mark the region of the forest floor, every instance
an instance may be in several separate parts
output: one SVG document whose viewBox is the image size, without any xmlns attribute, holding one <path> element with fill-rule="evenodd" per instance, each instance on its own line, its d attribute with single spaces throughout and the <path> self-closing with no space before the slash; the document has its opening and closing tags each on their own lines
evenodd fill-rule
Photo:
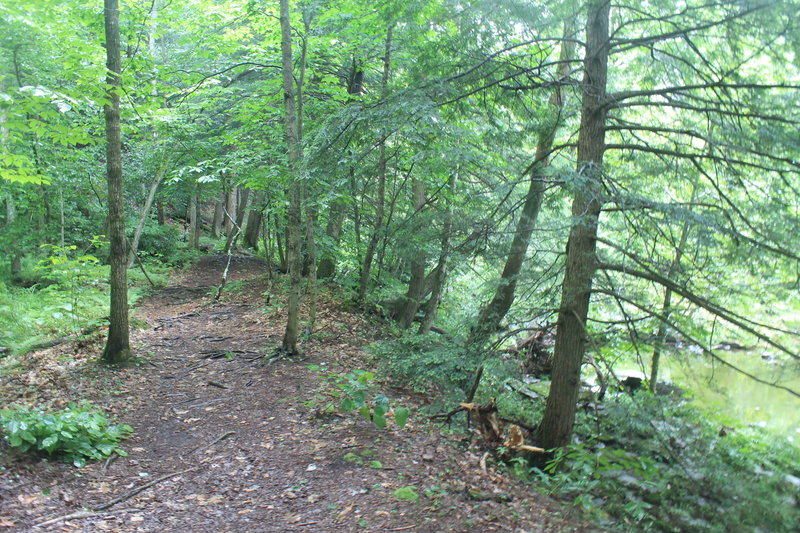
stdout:
<svg viewBox="0 0 800 533">
<path fill-rule="evenodd" d="M 281 344 L 284 322 L 279 296 L 267 307 L 263 293 L 269 290 L 264 263 L 255 258 L 234 257 L 227 291 L 219 302 L 213 300 L 214 285 L 219 284 L 226 257 L 206 256 L 192 267 L 176 274 L 168 287 L 157 290 L 138 305 L 132 338 L 140 365 L 114 370 L 95 364 L 103 345 L 102 337 L 27 354 L 12 372 L 0 375 L 0 403 L 64 405 L 77 399 L 89 399 L 120 422 L 133 426 L 135 433 L 120 445 L 129 455 L 78 469 L 65 463 L 24 457 L 0 443 L 0 530 L 19 531 L 325 532 L 390 531 L 495 531 L 540 532 L 594 531 L 555 502 L 530 490 L 502 471 L 480 466 L 482 451 L 414 414 L 402 430 L 392 423 L 382 430 L 356 415 L 322 414 L 312 398 L 323 399 L 326 386 L 325 374 L 308 367 L 315 364 L 334 374 L 370 366 L 362 348 L 380 335 L 380 325 L 362 315 L 346 312 L 334 297 L 320 296 L 316 333 L 302 344 L 303 356 L 267 364 L 265 357 Z M 414 398 L 392 390 L 413 412 Z M 418 500 L 399 499 L 394 491 L 405 488 L 398 495 L 418 494 Z M 92 510 L 110 503 L 103 511 Z"/>
</svg>

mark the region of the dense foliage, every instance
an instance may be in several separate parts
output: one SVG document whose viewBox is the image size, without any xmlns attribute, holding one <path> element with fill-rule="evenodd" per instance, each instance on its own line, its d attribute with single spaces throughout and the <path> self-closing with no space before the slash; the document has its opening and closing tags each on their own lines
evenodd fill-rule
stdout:
<svg viewBox="0 0 800 533">
<path fill-rule="evenodd" d="M 133 431 L 131 427 L 123 424 L 117 425 L 110 424 L 105 414 L 88 404 L 76 405 L 72 404 L 67 408 L 53 412 L 46 412 L 43 408 L 30 409 L 22 407 L 3 409 L 0 413 L 0 425 L 8 445 L 23 452 L 32 451 L 58 457 L 79 467 L 85 466 L 87 460 L 103 459 L 114 453 L 126 455 L 118 446 L 119 442 L 128 436 Z"/>
<path fill-rule="evenodd" d="M 305 0 L 274 2 L 262 0 L 120 0 L 121 90 L 107 80 L 104 13 L 93 2 L 21 0 L 0 7 L 0 242 L 5 253 L 0 268 L 0 354 L 23 351 L 34 336 L 77 331 L 103 318 L 109 248 L 109 192 L 104 185 L 104 107 L 120 96 L 126 244 L 130 274 L 183 264 L 201 251 L 249 249 L 267 259 L 269 270 L 290 274 L 283 352 L 301 352 L 303 335 L 315 334 L 317 287 L 322 280 L 336 283 L 355 307 L 390 320 L 393 332 L 371 352 L 388 375 L 438 400 L 462 400 L 479 368 L 502 367 L 515 380 L 552 378 L 547 404 L 521 409 L 541 446 L 563 449 L 554 465 L 569 465 L 603 488 L 619 464 L 647 481 L 662 452 L 647 449 L 633 457 L 597 445 L 619 403 L 609 403 L 588 435 L 578 405 L 585 368 L 613 384 L 619 367 L 636 367 L 654 394 L 669 362 L 684 348 L 798 400 L 800 313 L 797 232 L 800 222 L 800 33 L 797 0 L 734 1 L 480 0 Z M 671 432 L 726 464 L 752 471 L 726 450 L 729 442 L 761 442 L 738 435 L 716 444 L 680 425 L 700 416 L 656 417 L 652 409 L 680 410 L 656 396 L 624 408 L 630 424 L 646 413 L 670 426 L 640 431 Z M 642 496 L 624 512 L 663 528 L 672 520 L 655 512 L 660 505 Z M 784 375 L 774 379 L 766 366 L 748 370 L 733 362 L 731 345 L 781 366 Z M 666 502 L 692 485 L 677 472 L 657 476 Z M 388 405 L 356 399 L 351 406 L 383 415 Z M 489 379 L 501 405 L 507 381 Z M 767 482 L 765 491 L 780 499 L 783 489 Z M 551 468 L 555 485 L 573 479 Z M 710 482 L 711 491 L 734 489 Z"/>
</svg>

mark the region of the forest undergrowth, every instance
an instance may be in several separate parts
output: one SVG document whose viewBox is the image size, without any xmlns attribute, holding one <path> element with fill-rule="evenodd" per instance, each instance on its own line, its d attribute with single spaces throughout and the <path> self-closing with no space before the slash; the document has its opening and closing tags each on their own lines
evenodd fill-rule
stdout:
<svg viewBox="0 0 800 533">
<path fill-rule="evenodd" d="M 477 531 L 592 531 L 596 528 L 575 517 L 579 514 L 543 495 L 537 495 L 500 466 L 487 466 L 478 443 L 430 424 L 420 411 L 425 399 L 382 380 L 361 348 L 383 336 L 384 327 L 369 316 L 341 311 L 341 300 L 326 291 L 320 296 L 317 329 L 303 341 L 302 357 L 271 359 L 282 335 L 283 283 L 268 280 L 263 260 L 234 256 L 228 290 L 218 302 L 214 298 L 226 258 L 212 254 L 139 301 L 135 316 L 139 327 L 133 333 L 137 364 L 114 369 L 97 364 L 103 331 L 47 349 L 5 356 L 0 374 L 0 397 L 3 405 L 2 426 L 9 437 L 0 446 L 0 528 L 85 531 Z M 11 446 L 28 441 L 19 423 L 31 423 L 38 420 L 30 446 Z M 58 438 L 41 433 L 59 425 Z M 77 447 L 61 447 L 68 441 L 80 440 Z"/>
</svg>

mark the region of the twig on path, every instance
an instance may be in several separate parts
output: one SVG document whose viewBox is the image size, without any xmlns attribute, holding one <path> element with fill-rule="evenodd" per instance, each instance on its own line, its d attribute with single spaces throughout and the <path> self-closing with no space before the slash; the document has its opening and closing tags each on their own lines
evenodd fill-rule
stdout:
<svg viewBox="0 0 800 533">
<path fill-rule="evenodd" d="M 100 329 L 101 325 L 95 325 L 83 329 L 78 333 L 49 340 L 36 343 L 28 347 L 27 351 L 32 352 L 54 347 L 64 343 L 79 340 L 83 340 L 96 331 Z"/>
<path fill-rule="evenodd" d="M 115 452 L 113 452 L 108 458 L 105 463 L 102 469 L 104 471 L 106 471 L 115 460 L 121 456 Z"/>
<path fill-rule="evenodd" d="M 111 507 L 119 503 L 127 500 L 139 493 L 157 484 L 183 474 L 197 470 L 199 468 L 196 467 L 185 470 L 165 475 L 132 490 L 123 495 L 112 500 L 104 504 L 92 508 L 93 511 L 102 511 Z"/>
<path fill-rule="evenodd" d="M 196 370 L 210 365 L 216 362 L 218 359 L 211 359 L 204 363 L 190 367 L 189 369 L 173 376 L 164 376 L 163 380 L 164 379 L 176 379 L 181 378 L 187 375 Z"/>
<path fill-rule="evenodd" d="M 210 400 L 194 404 L 187 406 L 187 408 L 191 409 L 195 408 L 204 407 L 210 404 L 215 403 L 222 402 L 226 400 L 223 398 L 215 398 Z M 196 398 L 194 398 L 190 401 L 196 400 Z"/>
<path fill-rule="evenodd" d="M 87 518 L 103 515 L 116 514 L 136 510 L 135 508 L 127 508 L 114 511 L 106 511 L 102 512 L 90 511 L 80 511 L 46 520 L 33 525 L 33 527 L 43 527 L 66 521 Z"/>
<path fill-rule="evenodd" d="M 306 522 L 293 525 L 296 527 L 300 527 L 305 526 L 314 525 L 318 523 L 318 521 L 309 521 L 311 522 Z"/>
<path fill-rule="evenodd" d="M 414 524 L 415 525 L 411 525 L 397 528 L 389 529 L 384 530 L 386 531 L 400 531 L 412 529 L 418 527 L 418 525 Z"/>
<path fill-rule="evenodd" d="M 224 434 L 205 446 L 197 448 L 189 453 L 195 453 L 199 451 L 204 451 L 209 448 L 227 438 L 236 434 L 236 431 L 229 431 Z"/>
<path fill-rule="evenodd" d="M 164 323 L 169 322 L 177 321 L 186 318 L 197 316 L 200 314 L 198 311 L 193 311 L 188 313 L 187 313 L 173 317 L 168 317 L 158 318 L 157 320 Z"/>
<path fill-rule="evenodd" d="M 231 388 L 222 383 L 216 381 L 210 380 L 207 383 L 207 385 L 212 386 L 223 389 L 228 389 Z"/>
</svg>

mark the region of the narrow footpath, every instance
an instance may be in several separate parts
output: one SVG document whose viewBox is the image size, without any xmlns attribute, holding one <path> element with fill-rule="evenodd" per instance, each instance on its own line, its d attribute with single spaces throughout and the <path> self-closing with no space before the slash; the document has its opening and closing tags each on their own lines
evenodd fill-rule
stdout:
<svg viewBox="0 0 800 533">
<path fill-rule="evenodd" d="M 391 423 L 382 431 L 361 417 L 325 412 L 327 376 L 370 366 L 361 348 L 376 339 L 380 329 L 365 317 L 343 311 L 336 300 L 324 295 L 320 300 L 316 334 L 302 344 L 303 357 L 266 363 L 266 358 L 280 343 L 283 327 L 283 295 L 271 296 L 262 260 L 234 256 L 227 290 L 220 301 L 213 302 L 214 287 L 219 283 L 226 257 L 209 255 L 190 268 L 175 275 L 172 284 L 140 302 L 134 317 L 139 328 L 131 336 L 142 364 L 121 370 L 106 369 L 93 364 L 102 347 L 102 339 L 80 345 L 66 345 L 26 355 L 20 375 L 0 377 L 0 397 L 5 405 L 23 399 L 61 403 L 86 397 L 136 431 L 121 446 L 129 455 L 79 469 L 56 461 L 40 461 L 21 456 L 0 444 L 0 531 L 217 532 L 438 532 L 497 531 L 530 532 L 595 531 L 564 515 L 564 508 L 481 462 L 481 452 L 459 438 L 446 435 L 414 413 L 403 430 Z M 412 397 L 401 399 L 415 411 Z"/>
</svg>

